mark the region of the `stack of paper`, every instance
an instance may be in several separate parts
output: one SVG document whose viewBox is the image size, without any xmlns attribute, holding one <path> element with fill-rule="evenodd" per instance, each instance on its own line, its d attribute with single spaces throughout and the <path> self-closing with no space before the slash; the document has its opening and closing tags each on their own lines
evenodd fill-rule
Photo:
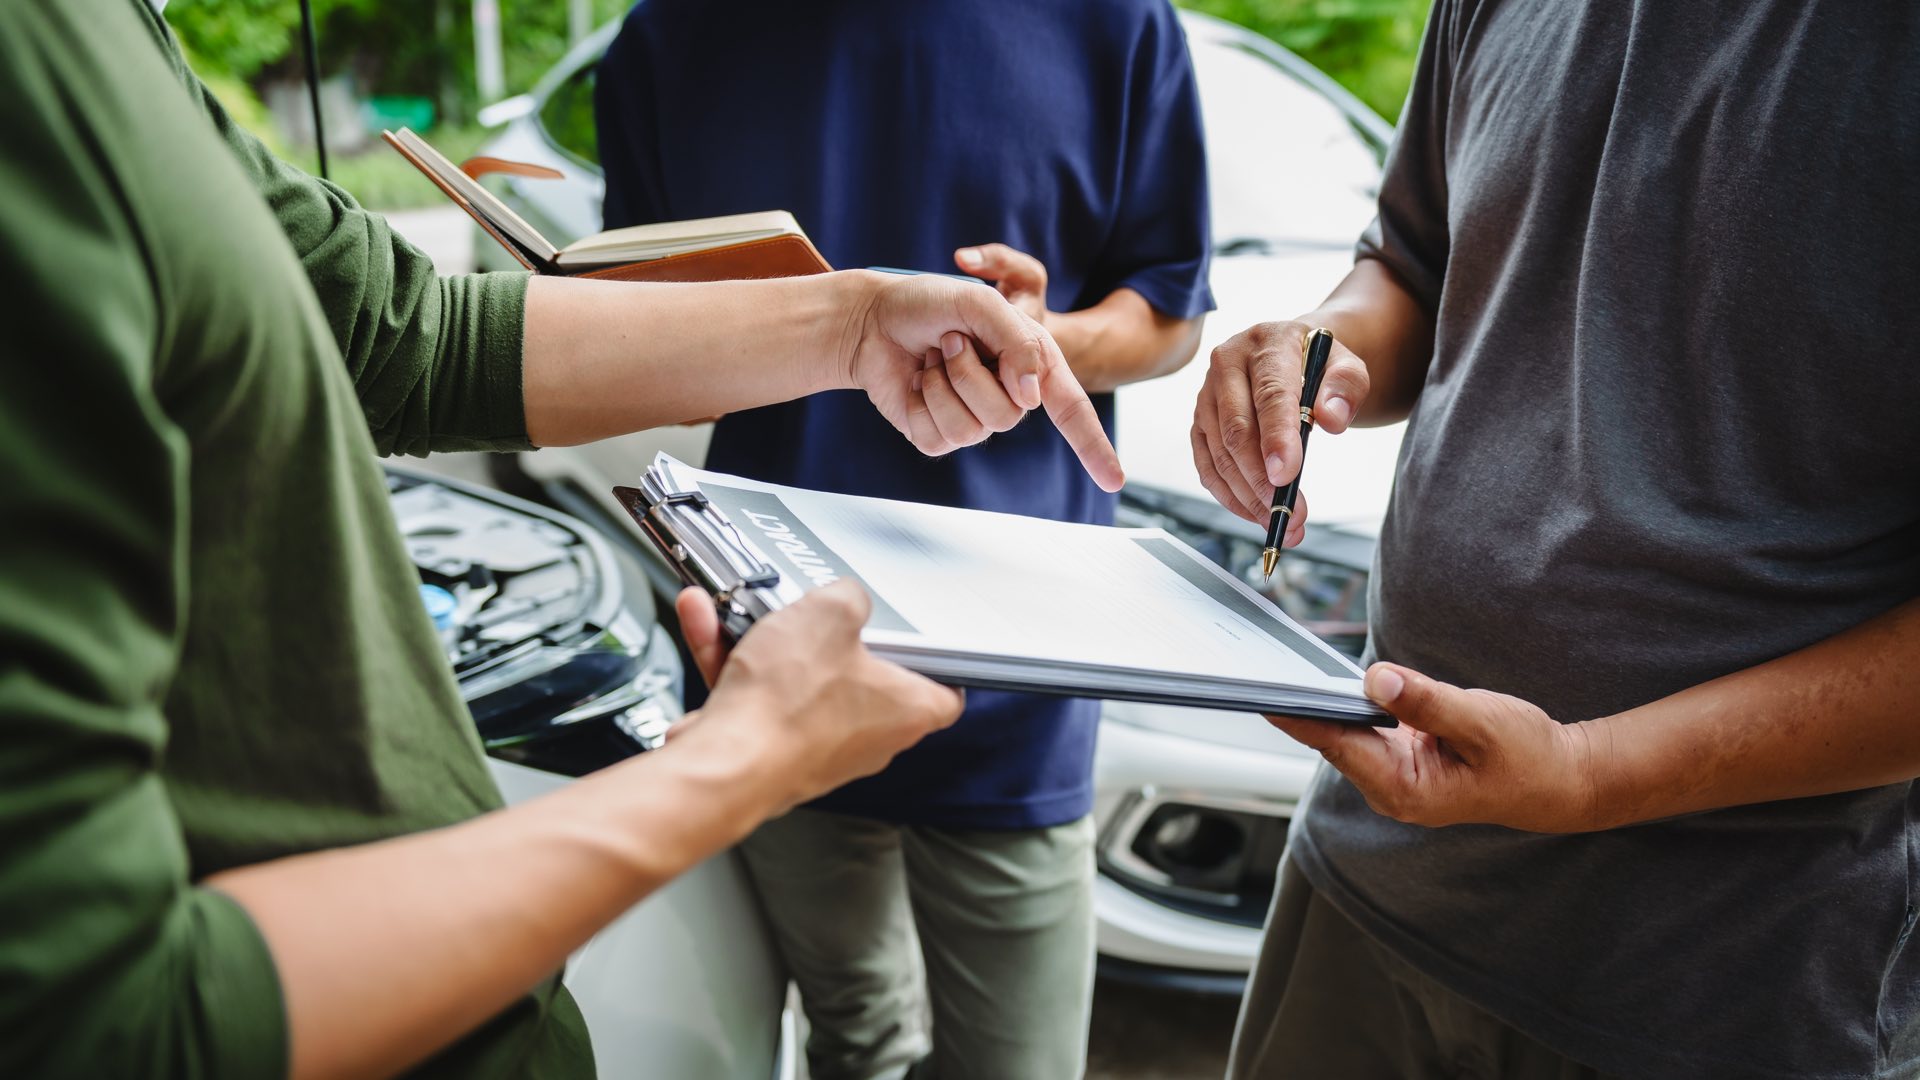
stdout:
<svg viewBox="0 0 1920 1080">
<path fill-rule="evenodd" d="M 560 250 L 555 263 L 564 268 L 602 266 L 644 261 L 788 235 L 805 235 L 790 212 L 775 210 L 700 219 L 657 223 L 609 230 L 577 241 Z"/>
</svg>

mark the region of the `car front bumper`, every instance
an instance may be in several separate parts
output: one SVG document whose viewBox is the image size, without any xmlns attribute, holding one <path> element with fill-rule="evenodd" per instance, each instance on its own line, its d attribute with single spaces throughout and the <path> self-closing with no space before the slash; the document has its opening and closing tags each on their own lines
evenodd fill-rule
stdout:
<svg viewBox="0 0 1920 1080">
<path fill-rule="evenodd" d="M 1231 992 L 1252 967 L 1287 827 L 1316 770 L 1318 757 L 1296 746 L 1256 716 L 1111 702 L 1104 709 L 1095 767 L 1099 873 L 1094 896 L 1098 946 L 1104 967 L 1124 976 Z"/>
</svg>

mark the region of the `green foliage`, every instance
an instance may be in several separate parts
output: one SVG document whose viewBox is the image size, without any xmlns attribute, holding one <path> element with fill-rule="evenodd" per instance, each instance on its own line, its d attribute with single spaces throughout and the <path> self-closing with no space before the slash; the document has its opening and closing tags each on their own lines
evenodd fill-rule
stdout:
<svg viewBox="0 0 1920 1080">
<path fill-rule="evenodd" d="M 424 95 L 436 99 L 443 116 L 469 117 L 476 106 L 471 0 L 414 0 L 405 4 L 370 0 L 313 0 L 323 73 L 330 74 L 350 69 L 359 76 L 365 93 Z M 226 76 L 250 82 L 274 74 L 300 75 L 298 0 L 171 0 L 165 15 L 186 48 L 201 61 L 196 70 L 203 76 Z M 563 55 L 569 45 L 566 0 L 501 0 L 503 69 L 509 94 L 527 90 Z M 595 26 L 623 14 L 632 0 L 591 0 Z"/>
<path fill-rule="evenodd" d="M 350 70 L 361 95 L 420 96 L 435 102 L 441 122 L 430 134 L 436 146 L 456 161 L 474 153 L 488 134 L 468 123 L 479 105 L 475 83 L 471 0 L 413 0 L 404 4 L 374 0 L 313 0 L 322 72 L 329 76 Z M 255 90 L 267 80 L 304 77 L 298 0 L 170 0 L 165 13 L 197 73 L 240 125 L 259 135 L 283 157 L 289 152 Z M 566 0 L 501 0 L 503 65 L 508 95 L 528 90 L 569 48 Z M 331 158 L 331 177 L 369 206 L 391 209 L 444 205 L 444 197 L 398 155 L 376 140 L 363 152 Z M 632 0 L 592 0 L 595 26 L 622 15 Z M 291 156 L 311 167 L 309 155 L 297 153 Z"/>
<path fill-rule="evenodd" d="M 1389 120 L 1397 119 L 1412 77 L 1417 49 L 1431 0 L 1177 0 L 1183 6 L 1238 23 L 1263 34 L 1314 63 Z"/>
<path fill-rule="evenodd" d="M 286 0 L 172 0 L 166 15 L 187 53 L 196 59 L 199 72 L 243 80 L 286 53 L 290 42 L 290 32 L 298 23 L 298 6 Z"/>
<path fill-rule="evenodd" d="M 164 14 L 187 51 L 202 61 L 200 71 L 249 81 L 265 67 L 285 58 L 293 49 L 300 21 L 298 0 L 171 0 Z M 374 8 L 373 0 L 313 0 L 316 24 L 324 27 L 337 9 Z"/>
</svg>

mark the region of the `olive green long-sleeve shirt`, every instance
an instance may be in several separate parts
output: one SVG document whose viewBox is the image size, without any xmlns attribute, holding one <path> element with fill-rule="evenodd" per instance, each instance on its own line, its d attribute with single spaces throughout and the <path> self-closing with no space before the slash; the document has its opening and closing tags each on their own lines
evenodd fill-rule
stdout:
<svg viewBox="0 0 1920 1080">
<path fill-rule="evenodd" d="M 285 1010 L 269 951 L 241 908 L 195 882 L 222 869 L 454 823 L 500 805 L 464 709 L 425 616 L 374 453 L 525 446 L 520 369 L 524 276 L 437 277 L 429 261 L 340 191 L 279 162 L 230 122 L 187 71 L 165 28 L 140 0 L 0 0 L 0 509 L 0 1076 L 280 1076 L 287 1067 Z M 592 1071 L 583 1025 L 566 994 L 551 983 L 422 1070 L 458 1077 L 580 1075 Z"/>
</svg>

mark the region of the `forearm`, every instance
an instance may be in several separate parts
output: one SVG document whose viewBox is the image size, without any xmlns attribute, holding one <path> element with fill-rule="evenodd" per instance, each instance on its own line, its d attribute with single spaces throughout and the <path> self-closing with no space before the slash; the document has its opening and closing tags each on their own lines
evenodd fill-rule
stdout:
<svg viewBox="0 0 1920 1080">
<path fill-rule="evenodd" d="M 870 275 L 854 272 L 758 281 L 692 284 L 640 284 L 539 277 L 531 280 L 526 301 L 523 388 L 528 435 L 537 446 L 573 445 L 663 424 L 722 414 L 854 384 L 845 359 L 852 354 L 848 338 L 871 290 Z"/>
<path fill-rule="evenodd" d="M 552 795 L 460 825 L 374 844 L 279 860 L 218 875 L 207 883 L 235 898 L 252 916 L 272 952 L 287 1006 L 293 1078 L 396 1074 L 477 1027 L 563 965 L 566 956 L 614 917 L 685 869 L 733 843 L 782 805 L 788 786 L 772 767 L 771 747 L 742 737 L 749 726 L 710 716 L 669 746 L 569 785 Z"/>
<path fill-rule="evenodd" d="M 1367 426 L 1385 425 L 1405 419 L 1418 396 L 1433 353 L 1434 317 L 1384 264 L 1363 257 L 1319 307 L 1299 318 L 1305 324 L 1328 327 L 1337 339 L 1365 362 L 1372 389 L 1355 423 Z"/>
<path fill-rule="evenodd" d="M 1813 646 L 1614 716 L 1573 725 L 1587 749 L 1587 827 L 1599 829 L 1730 806 L 1843 792 L 1907 780 L 1920 773 L 1920 599 Z"/>
<path fill-rule="evenodd" d="M 1137 292 L 1123 286 L 1092 307 L 1070 313 L 1048 314 L 1043 322 L 1055 338 L 1076 376 L 1089 393 L 1110 391 L 1128 383 L 1155 378 L 1176 371 L 1192 359 L 1199 341 L 1204 317 L 1176 318 L 1160 313 Z"/>
</svg>

